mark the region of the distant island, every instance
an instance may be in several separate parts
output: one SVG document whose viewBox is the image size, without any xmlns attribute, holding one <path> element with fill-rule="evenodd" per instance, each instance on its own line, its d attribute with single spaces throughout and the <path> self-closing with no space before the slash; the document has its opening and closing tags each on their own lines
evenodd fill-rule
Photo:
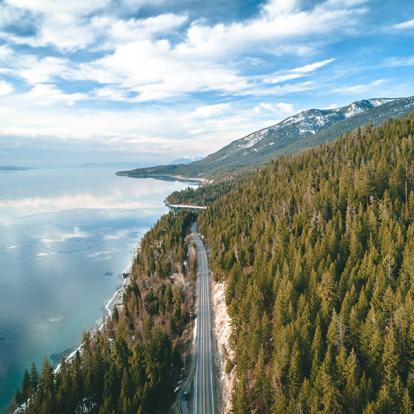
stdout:
<svg viewBox="0 0 414 414">
<path fill-rule="evenodd" d="M 26 167 L 9 165 L 7 166 L 0 165 L 0 172 L 7 172 L 20 171 L 24 171 L 32 169 L 31 167 Z"/>
</svg>

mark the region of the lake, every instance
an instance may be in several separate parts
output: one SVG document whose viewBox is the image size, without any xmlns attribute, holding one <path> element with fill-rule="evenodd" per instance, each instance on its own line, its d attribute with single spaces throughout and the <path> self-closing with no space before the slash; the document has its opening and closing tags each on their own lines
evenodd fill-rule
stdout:
<svg viewBox="0 0 414 414">
<path fill-rule="evenodd" d="M 122 281 L 120 275 L 130 262 L 140 238 L 167 209 L 162 202 L 173 191 L 188 187 L 189 183 L 120 177 L 115 175 L 116 168 L 90 168 L 38 169 L 8 173 L 0 173 L 0 413 L 7 412 L 10 401 L 21 382 L 24 368 L 29 368 L 32 361 L 41 366 L 44 356 L 48 357 L 56 364 L 62 354 L 76 348 L 80 341 L 82 332 L 95 327 L 104 314 L 104 305 Z"/>
</svg>

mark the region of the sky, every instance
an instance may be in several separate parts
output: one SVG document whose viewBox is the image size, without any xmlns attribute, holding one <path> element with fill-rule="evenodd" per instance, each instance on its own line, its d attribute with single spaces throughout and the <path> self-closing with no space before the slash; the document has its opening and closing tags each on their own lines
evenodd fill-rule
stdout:
<svg viewBox="0 0 414 414">
<path fill-rule="evenodd" d="M 302 110 L 312 108 L 335 108 L 363 98 L 410 96 L 414 94 L 414 1 L 400 0 L 273 0 L 263 1 L 241 0 L 180 0 L 0 0 L 0 165 L 67 165 L 88 162 L 132 162 L 141 165 L 166 163 L 185 156 L 203 156 L 215 151 L 233 140 L 275 123 Z"/>
</svg>

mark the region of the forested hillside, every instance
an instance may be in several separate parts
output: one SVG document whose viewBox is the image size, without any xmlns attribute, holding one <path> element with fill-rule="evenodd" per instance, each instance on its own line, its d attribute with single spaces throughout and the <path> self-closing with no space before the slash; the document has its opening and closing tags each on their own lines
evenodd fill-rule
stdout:
<svg viewBox="0 0 414 414">
<path fill-rule="evenodd" d="M 234 413 L 411 413 L 414 397 L 414 114 L 405 119 L 388 121 L 381 127 L 371 127 L 348 134 L 332 144 L 272 162 L 267 168 L 248 178 L 234 190 L 218 200 L 200 216 L 201 231 L 206 236 L 212 252 L 212 267 L 216 278 L 227 281 L 226 301 L 233 321 L 232 342 L 236 358 L 227 362 L 227 370 L 235 369 L 237 381 L 232 400 Z"/>
<path fill-rule="evenodd" d="M 166 202 L 169 204 L 191 204 L 195 205 L 208 206 L 220 197 L 226 194 L 234 188 L 244 177 L 244 175 L 233 179 L 223 180 L 205 185 L 200 186 L 194 189 L 193 187 L 189 187 L 184 190 L 179 191 L 175 191 L 166 198 Z"/>
<path fill-rule="evenodd" d="M 61 370 L 56 374 L 46 359 L 40 374 L 34 365 L 30 373 L 26 371 L 22 387 L 17 393 L 15 403 L 18 405 L 30 398 L 30 402 L 25 412 L 36 414 L 92 413 L 109 414 L 167 413 L 173 401 L 173 390 L 176 385 L 182 364 L 181 356 L 188 351 L 186 341 L 191 341 L 191 333 L 188 329 L 193 307 L 193 287 L 195 264 L 195 256 L 191 255 L 186 266 L 188 243 L 185 237 L 194 218 L 191 214 L 181 213 L 174 215 L 170 213 L 162 217 L 142 240 L 140 251 L 133 265 L 131 281 L 124 295 L 122 306 L 115 309 L 112 318 L 108 318 L 102 331 L 85 334 L 82 349 L 71 362 L 62 361 Z"/>
</svg>

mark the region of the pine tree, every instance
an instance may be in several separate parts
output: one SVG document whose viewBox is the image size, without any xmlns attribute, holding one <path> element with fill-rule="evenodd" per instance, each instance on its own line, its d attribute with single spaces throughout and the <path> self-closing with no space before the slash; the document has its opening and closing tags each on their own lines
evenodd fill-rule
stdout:
<svg viewBox="0 0 414 414">
<path fill-rule="evenodd" d="M 31 382 L 30 375 L 27 369 L 24 372 L 23 382 L 22 387 L 21 395 L 23 399 L 23 400 L 27 400 L 30 396 L 32 388 L 31 387 Z"/>
<path fill-rule="evenodd" d="M 39 383 L 39 376 L 36 365 L 33 363 L 32 362 L 30 378 L 30 382 L 31 390 L 36 390 Z"/>
</svg>

